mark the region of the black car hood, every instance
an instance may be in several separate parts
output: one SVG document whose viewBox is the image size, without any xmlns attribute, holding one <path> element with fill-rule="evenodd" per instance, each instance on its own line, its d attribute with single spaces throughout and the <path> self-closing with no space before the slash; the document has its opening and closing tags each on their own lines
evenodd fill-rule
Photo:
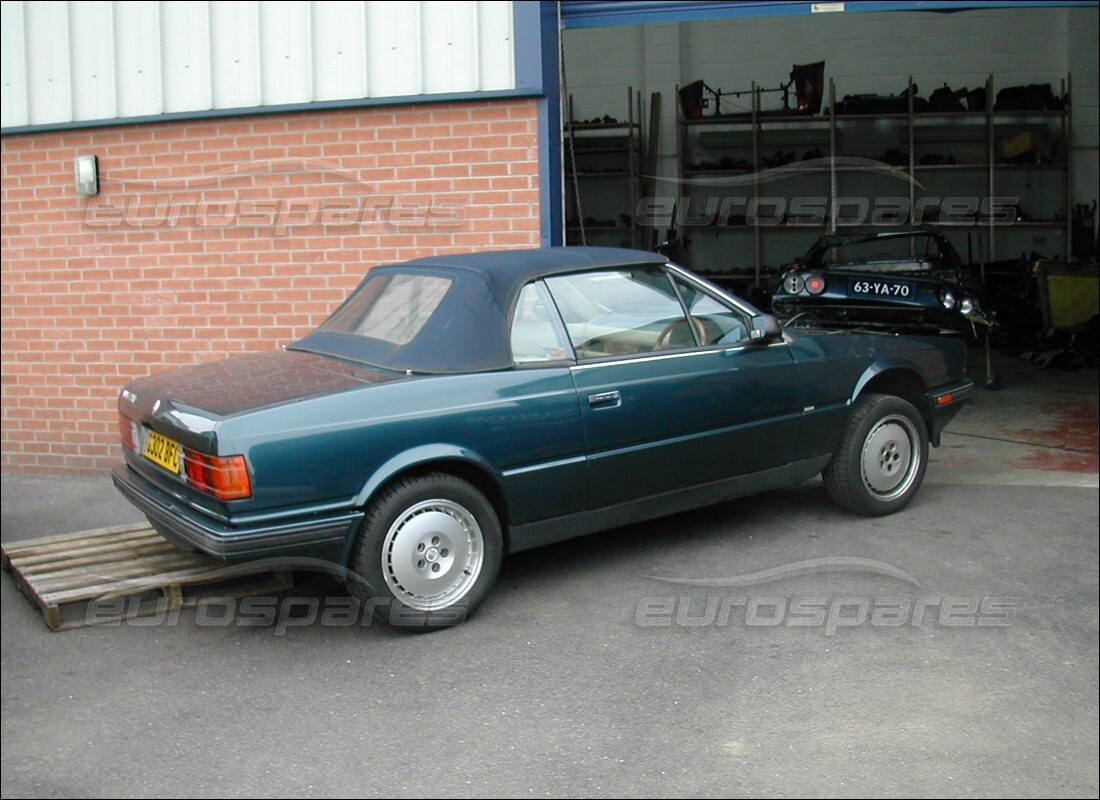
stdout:
<svg viewBox="0 0 1100 800">
<path fill-rule="evenodd" d="M 132 407 L 127 416 L 149 419 L 166 407 L 182 411 L 192 409 L 223 417 L 255 409 L 292 402 L 402 377 L 401 373 L 369 368 L 310 353 L 275 351 L 238 356 L 133 380 L 123 391 L 119 405 Z"/>
</svg>

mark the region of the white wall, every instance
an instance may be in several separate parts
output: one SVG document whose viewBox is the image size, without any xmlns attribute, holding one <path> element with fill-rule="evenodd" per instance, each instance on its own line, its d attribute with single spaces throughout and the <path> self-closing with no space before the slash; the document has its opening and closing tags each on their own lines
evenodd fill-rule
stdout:
<svg viewBox="0 0 1100 800">
<path fill-rule="evenodd" d="M 898 94 L 912 75 L 923 97 L 946 82 L 954 89 L 981 86 L 992 73 L 996 88 L 1029 83 L 1050 83 L 1056 93 L 1067 72 L 1073 73 L 1073 194 L 1076 203 L 1100 197 L 1097 174 L 1098 58 L 1097 8 L 1001 8 L 942 13 L 901 11 L 793 16 L 566 30 L 564 41 L 568 89 L 574 97 L 577 118 L 584 119 L 609 113 L 624 118 L 626 86 L 641 90 L 647 102 L 651 92 L 661 92 L 663 106 L 659 172 L 664 177 L 676 177 L 676 87 L 700 78 L 723 91 L 746 89 L 753 83 L 776 87 L 785 81 L 793 64 L 826 60 L 826 77 L 836 80 L 838 96 L 860 93 Z M 763 95 L 764 108 L 781 108 L 780 93 Z M 723 111 L 737 111 L 736 99 L 723 99 Z"/>
<path fill-rule="evenodd" d="M 337 100 L 509 89 L 515 86 L 512 2 L 505 0 L 421 0 L 404 2 L 262 1 L 167 0 L 54 2 L 5 0 L 0 5 L 0 33 L 3 47 L 0 125 L 7 127 L 113 119 L 126 117 Z"/>
</svg>

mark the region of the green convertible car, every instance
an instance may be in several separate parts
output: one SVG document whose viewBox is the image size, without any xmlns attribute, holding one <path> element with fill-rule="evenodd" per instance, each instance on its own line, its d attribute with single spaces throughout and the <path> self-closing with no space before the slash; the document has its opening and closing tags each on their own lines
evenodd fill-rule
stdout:
<svg viewBox="0 0 1100 800">
<path fill-rule="evenodd" d="M 374 614 L 400 626 L 431 627 L 459 623 L 487 597 L 505 554 L 803 481 L 821 473 L 829 495 L 846 510 L 874 516 L 898 511 L 915 496 L 927 467 L 928 449 L 971 392 L 964 345 L 951 339 L 833 331 L 783 330 L 777 321 L 656 254 L 627 250 L 571 247 L 434 257 L 371 269 L 352 295 L 315 331 L 284 350 L 241 356 L 135 380 L 123 389 L 118 403 L 125 462 L 114 470 L 115 484 L 171 542 L 231 560 L 273 557 L 326 559 Z"/>
</svg>

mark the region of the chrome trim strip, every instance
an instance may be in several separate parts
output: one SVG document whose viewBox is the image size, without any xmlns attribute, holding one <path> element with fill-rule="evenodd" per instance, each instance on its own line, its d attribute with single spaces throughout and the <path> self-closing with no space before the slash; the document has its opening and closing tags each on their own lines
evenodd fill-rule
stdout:
<svg viewBox="0 0 1100 800">
<path fill-rule="evenodd" d="M 718 286 L 706 281 L 699 276 L 672 262 L 667 262 L 666 266 L 682 278 L 710 294 L 717 294 L 724 300 L 737 307 L 737 309 L 751 318 L 760 315 L 760 311 L 749 306 L 740 299 Z"/>
<path fill-rule="evenodd" d="M 550 469 L 577 464 L 583 464 L 587 460 L 585 456 L 575 456 L 508 470 L 502 471 L 502 476 L 506 478 L 534 472 L 541 470 Z"/>
<path fill-rule="evenodd" d="M 648 361 L 654 361 L 705 355 L 722 354 L 732 351 L 751 350 L 781 346 L 785 348 L 789 344 L 784 340 L 762 345 L 749 342 L 738 345 L 718 345 L 710 346 L 704 350 L 695 350 L 659 355 L 647 354 L 626 358 L 612 360 L 613 356 L 606 360 L 593 361 L 570 366 L 570 371 Z"/>
</svg>

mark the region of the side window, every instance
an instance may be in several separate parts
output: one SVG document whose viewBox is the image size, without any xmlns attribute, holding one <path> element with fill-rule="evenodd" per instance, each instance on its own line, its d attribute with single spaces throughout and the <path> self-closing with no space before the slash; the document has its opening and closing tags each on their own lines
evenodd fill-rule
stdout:
<svg viewBox="0 0 1100 800">
<path fill-rule="evenodd" d="M 544 284 L 540 281 L 526 285 L 520 294 L 512 321 L 511 340 L 513 359 L 516 364 L 524 364 L 567 359 L 572 357 L 567 343 L 564 339 L 560 324 L 556 318 L 557 314 Z"/>
<path fill-rule="evenodd" d="M 591 359 L 687 348 L 697 346 L 696 332 L 688 321 L 668 275 L 661 268 L 640 267 L 632 269 L 608 270 L 547 278 L 546 283 L 561 313 L 578 359 Z"/>
<path fill-rule="evenodd" d="M 703 345 L 726 345 L 749 341 L 749 321 L 744 313 L 720 301 L 700 288 L 677 277 L 673 277 L 682 298 Z"/>
</svg>

